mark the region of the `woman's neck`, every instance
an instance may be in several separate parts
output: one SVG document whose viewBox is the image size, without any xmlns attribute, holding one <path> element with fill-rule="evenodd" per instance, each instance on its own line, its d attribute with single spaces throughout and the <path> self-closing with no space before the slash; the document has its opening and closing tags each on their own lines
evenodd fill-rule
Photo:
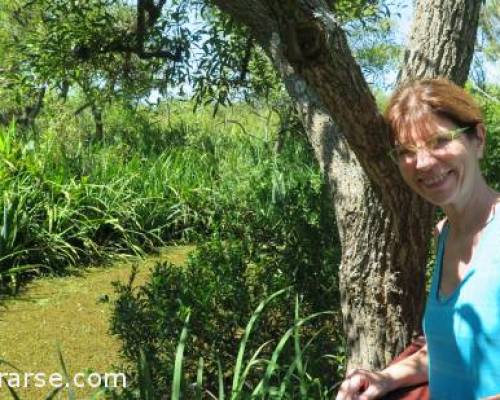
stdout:
<svg viewBox="0 0 500 400">
<path fill-rule="evenodd" d="M 442 207 L 453 230 L 456 235 L 461 236 L 469 234 L 474 234 L 480 231 L 488 222 L 494 211 L 494 205 L 500 200 L 500 194 L 495 191 L 487 185 L 482 178 L 471 193 L 470 197 L 461 204 L 452 204 Z"/>
</svg>

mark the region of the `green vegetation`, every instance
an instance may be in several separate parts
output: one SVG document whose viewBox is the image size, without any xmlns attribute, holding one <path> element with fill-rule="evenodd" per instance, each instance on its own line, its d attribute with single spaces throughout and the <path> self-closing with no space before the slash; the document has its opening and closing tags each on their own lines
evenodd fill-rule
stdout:
<svg viewBox="0 0 500 400">
<path fill-rule="evenodd" d="M 115 109 L 109 112 L 109 143 L 88 143 L 85 117 L 81 118 L 80 125 L 59 109 L 48 110 L 47 122 L 41 121 L 42 135 L 23 139 L 24 132 L 15 129 L 14 125 L 0 130 L 1 181 L 3 213 L 0 248 L 0 274 L 3 283 L 15 283 L 18 272 L 62 271 L 66 266 L 100 261 L 111 253 L 124 252 L 140 253 L 162 245 L 168 240 L 193 240 L 216 231 L 229 235 L 244 235 L 245 224 L 267 217 L 289 190 L 298 192 L 300 186 L 310 186 L 312 191 L 321 191 L 321 179 L 313 167 L 306 143 L 284 149 L 283 155 L 274 155 L 271 131 L 274 127 L 256 115 L 248 108 L 222 114 L 213 120 L 209 110 L 192 114 L 192 105 L 179 103 L 149 113 L 145 110 Z M 237 116 L 246 116 L 237 120 L 246 130 L 231 121 Z"/>
<path fill-rule="evenodd" d="M 297 279 L 299 272 L 293 273 L 291 261 L 280 255 L 276 256 L 277 261 L 253 258 L 240 243 L 224 243 L 217 241 L 203 246 L 196 251 L 184 269 L 176 269 L 167 264 L 159 264 L 153 271 L 146 285 L 135 291 L 130 285 L 119 285 L 112 327 L 124 344 L 122 354 L 138 365 L 144 353 L 147 359 L 157 398 L 171 391 L 176 346 L 188 314 L 190 318 L 189 329 L 190 335 L 186 341 L 183 356 L 183 378 L 187 385 L 195 382 L 200 356 L 204 361 L 204 388 L 214 393 L 221 389 L 230 392 L 230 382 L 237 370 L 237 354 L 243 342 L 247 352 L 259 359 L 245 374 L 245 381 L 252 389 L 257 387 L 265 359 L 271 359 L 275 347 L 294 321 L 294 293 L 301 298 L 301 314 L 312 315 L 319 310 L 328 310 L 327 304 L 338 304 L 337 293 L 333 285 L 335 273 L 332 267 L 330 279 L 325 272 L 329 270 L 326 266 L 316 274 L 309 268 L 307 279 Z M 342 340 L 339 336 L 340 316 L 337 306 L 327 317 L 314 319 L 299 331 L 302 343 L 309 343 L 304 355 L 311 391 L 317 378 L 324 385 L 333 385 L 342 371 Z M 298 368 L 294 361 L 297 354 L 294 344 L 283 342 L 280 348 L 279 374 L 273 376 L 272 385 L 278 385 L 289 367 Z M 291 284 L 295 284 L 286 295 L 278 296 L 262 311 L 259 303 L 278 289 Z M 287 395 L 292 397 L 296 387 L 295 375 L 286 388 Z M 246 323 L 255 324 L 250 336 L 245 328 Z M 224 384 L 219 384 L 219 367 L 223 370 Z M 259 320 L 255 321 L 254 309 L 259 309 Z M 315 284 L 315 290 L 307 286 Z M 325 354 L 336 354 L 330 358 Z"/>
<path fill-rule="evenodd" d="M 183 269 L 164 262 L 157 264 L 143 286 L 117 282 L 111 329 L 117 335 L 132 386 L 126 392 L 102 394 L 124 398 L 142 398 L 145 389 L 153 399 L 174 391 L 188 396 L 210 392 L 245 398 L 258 388 L 266 387 L 258 396 L 276 398 L 327 398 L 341 375 L 344 361 L 336 272 L 339 259 L 339 248 L 328 194 L 305 141 L 295 129 L 284 131 L 289 138 L 278 152 L 275 144 L 279 118 L 268 110 L 239 105 L 221 110 L 213 119 L 211 107 L 192 113 L 192 104 L 179 102 L 162 103 L 157 108 L 114 106 L 106 113 L 106 142 L 91 141 L 93 127 L 86 112 L 75 118 L 56 100 L 40 116 L 38 133 L 5 126 L 1 138 L 3 206 L 1 261 L 3 290 L 14 289 L 26 278 L 46 272 L 64 273 L 78 266 L 103 261 L 116 254 L 142 254 L 169 243 L 199 243 Z M 483 100 L 490 142 L 498 148 L 498 104 Z M 491 150 L 484 162 L 486 174 L 492 182 L 498 182 L 497 152 Z M 328 309 L 332 312 L 297 325 L 303 316 L 316 315 Z M 288 291 L 263 305 L 263 300 L 287 286 Z M 142 374 L 147 373 L 149 390 Z"/>
<path fill-rule="evenodd" d="M 331 317 L 333 312 L 320 312 L 301 318 L 299 312 L 299 299 L 295 297 L 294 318 L 292 324 L 276 342 L 275 346 L 269 346 L 273 341 L 267 341 L 253 351 L 248 350 L 249 341 L 254 334 L 263 310 L 282 296 L 290 293 L 289 287 L 274 293 L 259 304 L 252 315 L 239 340 L 236 361 L 232 370 L 225 372 L 219 358 L 217 360 L 216 383 L 213 389 L 208 389 L 207 385 L 203 385 L 206 368 L 203 357 L 199 358 L 196 368 L 196 380 L 189 385 L 188 376 L 183 369 L 186 359 L 184 355 L 189 335 L 191 314 L 187 314 L 175 352 L 175 360 L 173 368 L 171 398 L 175 400 L 186 397 L 199 399 L 208 397 L 222 399 L 227 398 L 231 399 L 264 398 L 282 399 L 293 398 L 330 399 L 338 383 L 328 387 L 323 384 L 326 379 L 312 376 L 308 368 L 311 358 L 308 347 L 315 346 L 316 335 L 306 342 L 302 333 L 303 328 L 319 317 Z M 138 373 L 137 380 L 138 386 L 134 391 L 129 389 L 118 395 L 112 393 L 116 398 L 135 399 L 150 399 L 161 398 L 163 390 L 157 386 L 159 381 L 152 379 L 151 362 L 141 350 L 137 369 Z M 338 357 L 323 353 L 322 357 L 335 359 Z M 264 353 L 269 353 L 268 358 L 264 357 Z M 289 357 L 290 363 L 286 362 Z"/>
<path fill-rule="evenodd" d="M 199 0 L 136 1 L 92 0 L 84 2 L 61 0 L 22 1 L 8 0 L 0 13 L 0 128 L 0 295 L 22 292 L 23 284 L 38 275 L 62 276 L 119 256 L 154 254 L 167 244 L 189 244 L 196 248 L 181 268 L 163 260 L 155 265 L 147 279 L 133 272 L 127 284 L 117 273 L 111 312 L 97 324 L 95 315 L 75 320 L 73 307 L 53 296 L 51 311 L 36 309 L 33 314 L 50 321 L 52 339 L 61 333 L 78 341 L 78 328 L 97 325 L 102 336 L 109 317 L 114 340 L 101 342 L 119 354 L 131 386 L 123 391 L 95 393 L 95 397 L 127 399 L 231 398 L 329 399 L 345 367 L 337 273 L 341 253 L 330 194 L 288 97 L 272 65 L 249 32 L 210 4 Z M 358 0 L 328 2 L 349 32 L 355 57 L 373 83 L 395 68 L 399 47 L 395 44 L 386 3 Z M 490 184 L 500 188 L 500 146 L 498 88 L 482 86 L 488 95 L 481 98 L 489 133 L 484 169 Z M 73 301 L 90 309 L 106 282 L 97 282 L 85 275 L 90 286 L 75 284 Z M 26 345 L 25 358 L 34 344 L 20 336 L 18 326 L 10 319 L 1 349 L 14 340 Z M 76 344 L 62 350 L 70 366 L 81 348 Z M 111 357 L 98 345 L 93 350 L 101 360 Z M 498 33 L 483 26 L 493 44 Z M 193 101 L 185 101 L 184 90 L 193 91 Z M 161 101 L 151 105 L 152 94 L 162 94 Z M 40 340 L 44 353 L 52 351 L 46 341 Z M 483 25 L 493 20 L 491 14 L 483 16 Z M 54 285 L 67 288 L 60 279 Z M 12 353 L 0 356 L 11 361 Z M 41 328 L 28 324 L 35 333 Z"/>
<path fill-rule="evenodd" d="M 486 98 L 481 95 L 481 100 L 487 131 L 487 140 L 485 153 L 485 157 L 482 164 L 483 171 L 489 184 L 497 190 L 500 191 L 500 88 L 497 88 L 490 91 L 492 97 Z"/>
<path fill-rule="evenodd" d="M 145 288 L 137 289 L 129 285 L 119 285 L 113 328 L 123 342 L 122 352 L 131 363 L 139 363 L 141 352 L 148 359 L 156 394 L 170 390 L 171 385 L 165 377 L 173 375 L 173 356 L 187 313 L 191 314 L 190 333 L 187 337 L 183 365 L 186 377 L 196 375 L 199 356 L 204 356 L 204 381 L 212 390 L 218 381 L 218 362 L 225 371 L 225 388 L 245 325 L 262 299 L 283 287 L 292 286 L 300 296 L 303 315 L 325 310 L 338 303 L 336 272 L 339 255 L 333 216 L 327 192 L 308 146 L 297 131 L 281 131 L 286 136 L 295 135 L 294 140 L 287 140 L 278 153 L 275 146 L 276 116 L 265 109 L 256 110 L 244 105 L 222 110 L 213 119 L 211 109 L 192 112 L 192 105 L 179 102 L 160 105 L 156 110 L 113 107 L 106 116 L 108 137 L 105 144 L 87 141 L 91 127 L 86 113 L 75 120 L 55 101 L 40 119 L 38 135 L 11 126 L 2 130 L 2 183 L 4 190 L 4 212 L 2 257 L 2 282 L 6 290 L 36 273 L 64 273 L 78 265 L 99 262 L 119 253 L 140 254 L 171 242 L 199 242 L 198 248 L 184 269 L 174 268 L 169 264 L 158 264 Z M 309 356 L 308 371 L 328 376 L 328 382 L 334 381 L 342 359 L 322 357 L 326 352 L 337 353 L 342 344 L 338 335 L 339 315 L 315 320 L 301 330 L 305 342 L 314 338 L 307 347 Z M 262 357 L 271 355 L 271 342 L 285 333 L 293 320 L 294 296 L 290 294 L 276 299 L 266 310 L 247 344 L 247 351 L 253 352 L 266 341 L 271 341 L 262 350 Z M 291 362 L 294 346 L 284 346 L 283 363 Z M 255 370 L 247 378 L 253 383 L 257 378 Z M 137 332 L 129 326 L 142 326 Z"/>
<path fill-rule="evenodd" d="M 112 312 L 112 306 L 114 299 L 112 281 L 127 281 L 131 267 L 135 263 L 139 265 L 136 285 L 145 284 L 149 272 L 158 261 L 168 261 L 178 268 L 186 261 L 187 254 L 193 250 L 192 246 L 174 246 L 163 249 L 159 255 L 148 256 L 144 261 L 136 257 L 126 262 L 117 262 L 110 266 L 85 269 L 69 276 L 59 277 L 44 277 L 33 281 L 24 287 L 18 295 L 5 301 L 4 306 L 0 310 L 0 359 L 8 360 L 23 372 L 40 372 L 48 375 L 62 371 L 56 350 L 59 345 L 70 374 L 92 372 L 106 373 L 119 370 L 112 365 L 119 365 L 121 361 L 119 356 L 120 344 L 119 339 L 109 334 L 109 322 Z M 15 388 L 21 399 L 40 400 L 50 391 L 50 387 L 38 388 L 30 384 L 28 388 Z M 88 386 L 84 388 L 73 388 L 78 400 L 86 398 L 96 390 Z M 0 399 L 11 398 L 4 384 L 0 389 Z M 0 371 L 6 373 L 15 371 L 7 365 L 0 365 Z M 66 391 L 63 391 L 58 398 L 65 398 Z"/>
</svg>

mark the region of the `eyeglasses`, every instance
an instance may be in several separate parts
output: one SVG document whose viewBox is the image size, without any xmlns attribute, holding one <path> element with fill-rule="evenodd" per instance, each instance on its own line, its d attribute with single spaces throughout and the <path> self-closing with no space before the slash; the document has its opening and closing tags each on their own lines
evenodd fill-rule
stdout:
<svg viewBox="0 0 500 400">
<path fill-rule="evenodd" d="M 452 130 L 440 132 L 427 139 L 422 145 L 406 145 L 396 144 L 394 148 L 390 150 L 389 155 L 392 160 L 396 163 L 409 163 L 415 161 L 417 158 L 417 154 L 420 149 L 424 149 L 431 154 L 437 154 L 441 151 L 446 150 L 450 143 L 457 139 L 470 128 L 458 128 Z"/>
</svg>

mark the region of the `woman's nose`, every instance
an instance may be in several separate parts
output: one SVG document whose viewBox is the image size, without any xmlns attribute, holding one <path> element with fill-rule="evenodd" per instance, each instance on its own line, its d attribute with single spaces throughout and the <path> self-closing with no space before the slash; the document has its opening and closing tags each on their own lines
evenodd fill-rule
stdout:
<svg viewBox="0 0 500 400">
<path fill-rule="evenodd" d="M 420 147 L 422 148 L 417 149 L 415 154 L 416 160 L 416 168 L 419 169 L 427 169 L 433 166 L 434 162 L 435 162 L 435 158 L 431 152 L 430 150 L 425 147 Z"/>
</svg>

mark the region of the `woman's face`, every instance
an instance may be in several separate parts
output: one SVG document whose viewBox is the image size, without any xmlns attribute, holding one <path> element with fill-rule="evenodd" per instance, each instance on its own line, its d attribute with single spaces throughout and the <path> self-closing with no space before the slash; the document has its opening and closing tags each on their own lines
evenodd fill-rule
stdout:
<svg viewBox="0 0 500 400">
<path fill-rule="evenodd" d="M 435 116 L 429 125 L 429 131 L 423 132 L 411 132 L 399 143 L 400 147 L 398 162 L 399 168 L 403 178 L 411 189 L 430 202 L 441 207 L 449 205 L 464 206 L 474 193 L 475 186 L 481 178 L 481 174 L 478 161 L 482 155 L 484 144 L 484 130 L 481 125 L 477 127 L 476 137 L 471 137 L 457 129 L 456 125 L 446 118 Z"/>
</svg>

